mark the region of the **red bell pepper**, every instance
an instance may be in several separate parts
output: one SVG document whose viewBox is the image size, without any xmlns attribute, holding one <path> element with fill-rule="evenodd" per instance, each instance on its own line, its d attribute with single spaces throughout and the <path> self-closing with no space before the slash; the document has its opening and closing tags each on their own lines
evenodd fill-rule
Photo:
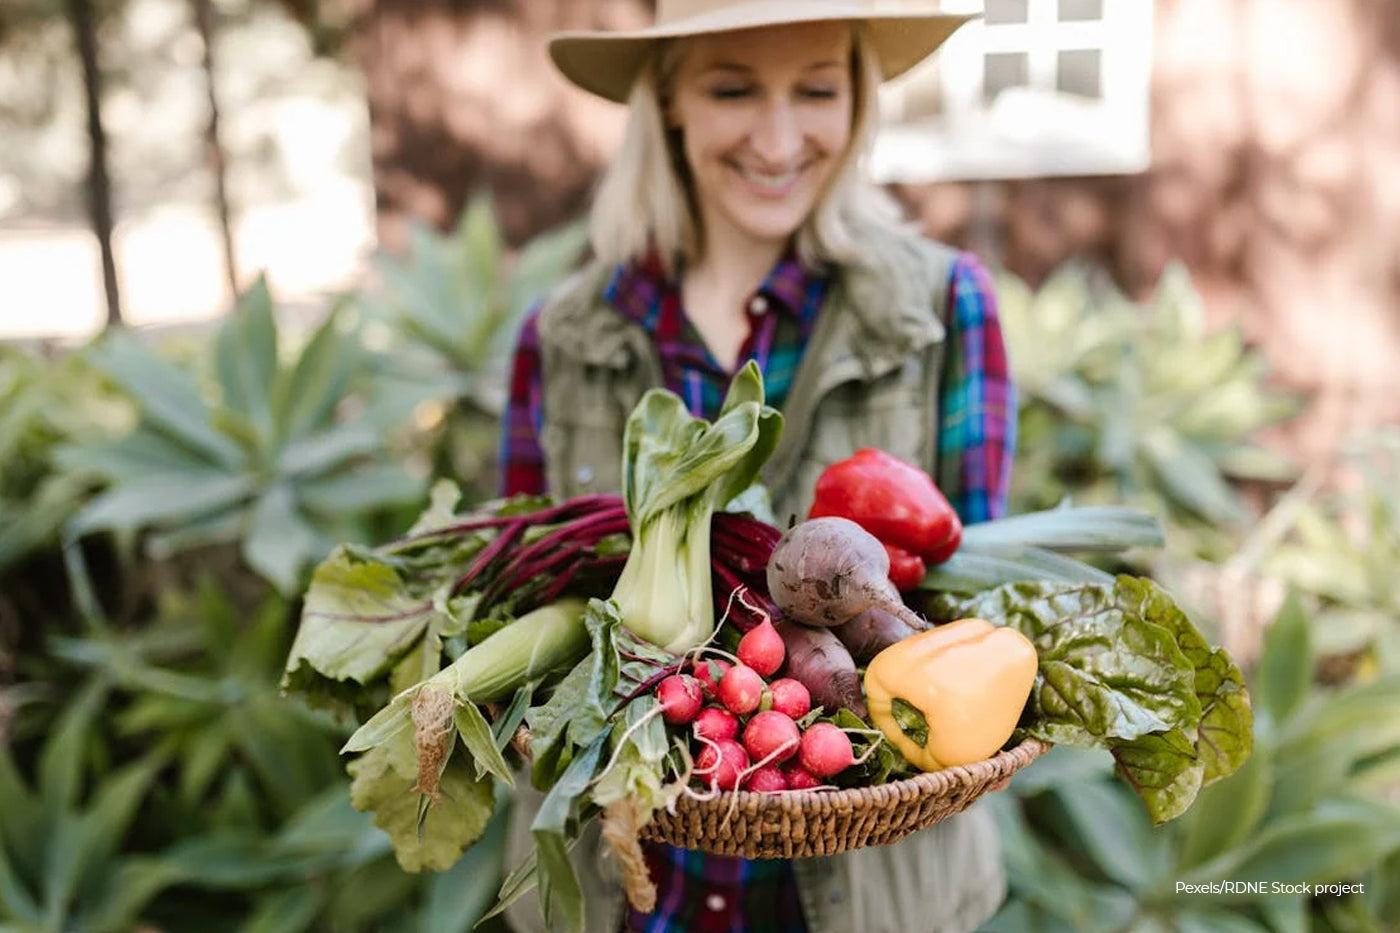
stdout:
<svg viewBox="0 0 1400 933">
<path fill-rule="evenodd" d="M 808 517 L 840 516 L 854 521 L 886 545 L 896 547 L 919 557 L 927 564 L 939 564 L 951 557 L 961 543 L 962 525 L 956 512 L 929 475 L 916 467 L 876 448 L 863 448 L 850 457 L 827 467 L 817 480 L 814 501 Z"/>
<path fill-rule="evenodd" d="M 885 549 L 889 557 L 890 566 L 888 577 L 892 584 L 901 592 L 906 592 L 915 588 L 922 582 L 926 574 L 926 565 L 922 558 L 894 545 L 884 544 Z"/>
</svg>

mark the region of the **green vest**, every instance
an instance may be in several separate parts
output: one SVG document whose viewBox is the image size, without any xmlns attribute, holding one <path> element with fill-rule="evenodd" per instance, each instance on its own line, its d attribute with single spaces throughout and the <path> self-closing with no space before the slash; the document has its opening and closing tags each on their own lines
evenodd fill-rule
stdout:
<svg viewBox="0 0 1400 933">
<path fill-rule="evenodd" d="M 865 446 L 878 447 L 937 474 L 937 403 L 944 334 L 942 319 L 954 251 L 916 236 L 880 233 L 879 265 L 841 269 L 835 276 L 784 406 L 783 436 L 763 475 L 779 522 L 806 514 L 817 477 L 823 468 Z M 576 275 L 548 301 L 538 320 L 544 388 L 542 442 L 550 491 L 560 497 L 620 489 L 620 449 L 625 420 L 645 390 L 663 384 L 658 352 L 642 327 L 626 320 L 601 297 L 611 270 L 595 265 Z"/>
<path fill-rule="evenodd" d="M 880 447 L 937 475 L 937 402 L 945 332 L 942 324 L 954 251 L 915 236 L 877 230 L 862 240 L 877 244 L 878 263 L 868 268 L 844 268 L 835 276 L 785 404 L 783 437 L 764 474 L 779 524 L 807 513 L 817 476 L 824 467 L 866 446 Z M 611 270 L 593 265 L 574 276 L 549 299 L 538 320 L 543 376 L 543 446 L 549 490 L 558 497 L 619 490 L 621 442 L 625 420 L 646 388 L 663 385 L 659 357 L 644 329 L 625 320 L 601 297 Z M 796 860 L 794 869 L 809 933 L 971 933 L 994 913 L 1006 895 L 996 831 L 989 813 L 975 803 L 969 810 L 899 842 L 836 856 Z M 570 853 L 585 895 L 587 933 L 618 933 L 625 909 L 618 873 L 593 824 Z M 542 799 L 521 774 L 510 819 L 509 867 L 519 864 L 534 844 L 528 828 Z M 518 933 L 545 933 L 533 891 L 506 912 Z"/>
</svg>

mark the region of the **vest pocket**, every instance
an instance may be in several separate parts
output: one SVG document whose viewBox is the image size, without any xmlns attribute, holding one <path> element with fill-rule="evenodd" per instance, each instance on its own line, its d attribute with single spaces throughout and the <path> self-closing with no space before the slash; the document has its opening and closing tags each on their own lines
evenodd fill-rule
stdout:
<svg viewBox="0 0 1400 933">
<path fill-rule="evenodd" d="M 557 499 L 587 494 L 620 492 L 621 476 L 620 460 L 627 411 L 614 395 L 608 374 L 594 367 L 561 369 L 546 385 L 541 439 L 550 491 Z"/>
</svg>

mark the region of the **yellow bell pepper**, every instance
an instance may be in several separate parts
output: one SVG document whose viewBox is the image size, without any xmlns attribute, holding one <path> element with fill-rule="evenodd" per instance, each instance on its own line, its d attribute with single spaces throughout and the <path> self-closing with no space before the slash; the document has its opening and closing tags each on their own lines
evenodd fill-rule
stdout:
<svg viewBox="0 0 1400 933">
<path fill-rule="evenodd" d="M 911 764 L 926 772 L 982 760 L 994 754 L 1010 737 L 1030 694 L 1039 665 L 1035 646 L 1020 632 L 975 617 L 941 625 L 904 639 L 881 651 L 867 666 L 864 685 L 870 719 Z"/>
</svg>

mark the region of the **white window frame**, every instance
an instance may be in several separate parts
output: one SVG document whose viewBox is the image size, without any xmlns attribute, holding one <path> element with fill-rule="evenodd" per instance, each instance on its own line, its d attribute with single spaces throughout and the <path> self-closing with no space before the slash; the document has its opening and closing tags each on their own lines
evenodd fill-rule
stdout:
<svg viewBox="0 0 1400 933">
<path fill-rule="evenodd" d="M 930 60 L 881 90 L 882 125 L 871 156 L 871 172 L 879 183 L 919 183 L 954 180 L 1138 173 L 1150 164 L 1149 119 L 1153 0 L 1102 0 L 1102 20 L 1058 22 L 1056 0 L 1029 0 L 1026 24 L 986 24 L 980 18 L 965 24 Z M 1057 92 L 1055 85 L 1058 52 L 1092 48 L 1100 51 L 1100 100 Z M 983 102 L 984 56 L 997 52 L 1020 52 L 1028 54 L 1029 87 L 1003 90 L 989 105 Z M 906 91 L 930 80 L 938 83 L 942 112 L 937 118 L 905 118 Z M 981 0 L 943 0 L 943 11 L 982 13 Z"/>
</svg>

